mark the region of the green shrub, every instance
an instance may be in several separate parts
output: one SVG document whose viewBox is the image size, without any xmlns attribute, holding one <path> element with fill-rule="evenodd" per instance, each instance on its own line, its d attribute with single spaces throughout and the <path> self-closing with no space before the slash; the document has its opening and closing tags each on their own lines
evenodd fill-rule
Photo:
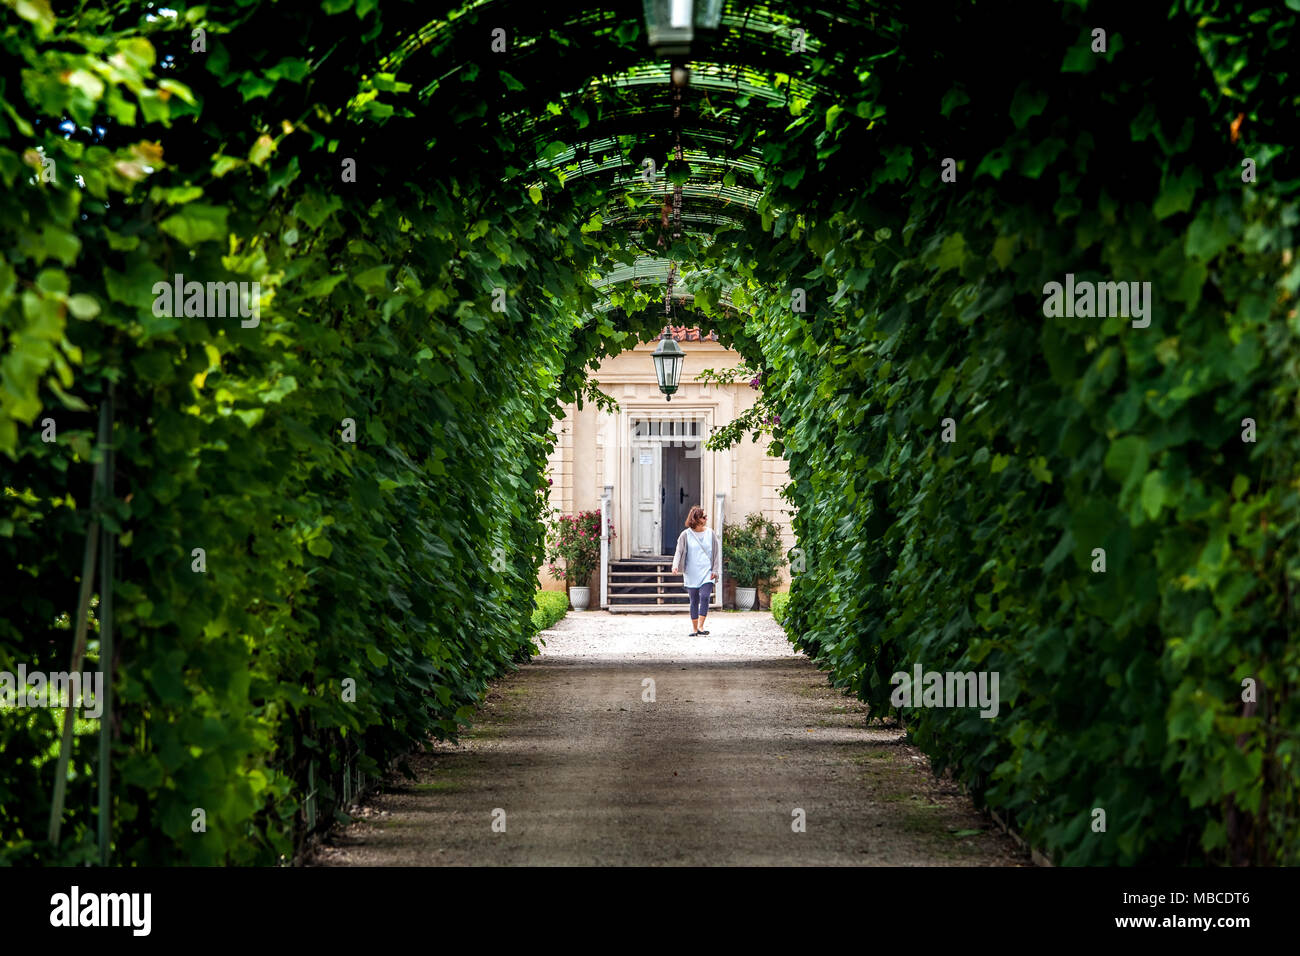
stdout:
<svg viewBox="0 0 1300 956">
<path fill-rule="evenodd" d="M 751 513 L 740 523 L 725 525 L 723 533 L 723 555 L 727 571 L 736 582 L 738 586 L 752 588 L 769 580 L 776 571 L 786 563 L 780 526 L 759 513 Z"/>
<path fill-rule="evenodd" d="M 536 608 L 532 615 L 532 624 L 535 632 L 547 629 L 551 627 L 565 616 L 568 610 L 569 601 L 566 592 L 561 592 L 540 590 L 535 594 Z"/>
<path fill-rule="evenodd" d="M 770 595 L 770 609 L 774 619 L 779 624 L 784 624 L 790 597 L 789 592 L 776 592 Z"/>
</svg>

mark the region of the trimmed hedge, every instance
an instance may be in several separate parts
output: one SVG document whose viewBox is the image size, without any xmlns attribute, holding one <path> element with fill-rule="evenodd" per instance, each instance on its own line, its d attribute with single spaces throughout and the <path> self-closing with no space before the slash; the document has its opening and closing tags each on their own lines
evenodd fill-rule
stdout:
<svg viewBox="0 0 1300 956">
<path fill-rule="evenodd" d="M 238 2 L 180 8 L 175 19 L 117 6 L 58 21 L 38 2 L 0 8 L 0 329 L 1 565 L 13 573 L 0 598 L 0 669 L 66 667 L 88 507 L 95 413 L 112 383 L 117 403 L 113 500 L 99 513 L 117 548 L 113 816 L 116 863 L 273 863 L 295 856 L 309 832 L 304 795 L 317 792 L 319 829 L 337 817 L 344 774 L 385 770 L 427 735 L 454 736 L 488 682 L 531 654 L 550 424 L 564 403 L 582 397 L 587 367 L 658 330 L 650 289 L 615 289 L 598 315 L 592 277 L 656 243 L 655 207 L 643 233 L 607 230 L 628 204 L 598 176 L 542 169 L 619 118 L 622 89 L 589 96 L 593 73 L 625 69 L 643 57 L 635 15 L 613 30 L 520 8 L 519 78 L 481 42 L 468 62 L 456 30 L 487 36 L 496 5 L 480 3 L 432 31 L 424 4 Z M 1129 4 L 954 4 L 942 14 L 902 3 L 845 4 L 835 55 L 797 62 L 823 93 L 717 103 L 736 114 L 734 154 L 761 151 L 759 223 L 705 241 L 689 235 L 661 253 L 702 267 L 693 300 L 761 374 L 779 452 L 788 455 L 805 571 L 795 576 L 784 624 L 841 686 L 886 709 L 894 670 L 999 670 L 1004 708 L 995 721 L 933 708 L 903 713 L 916 742 L 1064 863 L 1296 862 L 1300 656 L 1296 641 L 1297 424 L 1295 194 L 1294 13 L 1273 5 L 1188 0 L 1171 12 Z M 81 862 L 94 832 L 94 741 L 78 735 L 62 844 L 44 843 L 58 729 L 51 711 L 0 724 L 0 852 L 7 862 Z M 1043 286 L 1065 277 L 1153 282 L 1156 308 L 1145 330 L 1119 319 L 1043 318 Z M 155 287 L 180 273 L 195 281 L 259 283 L 259 323 L 155 311 Z M 1095 22 L 1115 23 L 1106 54 L 1089 51 Z M 715 306 L 729 282 L 747 322 Z M 792 4 L 790 19 L 824 17 L 817 4 Z M 517 116 L 555 117 L 519 136 Z M 190 831 L 192 808 L 207 810 L 207 833 Z M 206 28 L 207 52 L 191 55 L 194 27 Z M 1259 182 L 1242 185 L 1242 160 L 1255 161 Z M 807 291 L 808 313 L 790 310 L 794 288 Z M 1106 574 L 1090 571 L 1096 547 L 1107 550 Z M 999 57 L 1011 36 L 1036 40 Z"/>
<path fill-rule="evenodd" d="M 278 863 L 296 858 L 310 833 L 339 818 L 345 775 L 380 775 L 428 736 L 455 737 L 489 682 L 531 655 L 551 421 L 580 392 L 587 357 L 628 339 L 609 319 L 579 328 L 594 295 L 587 278 L 611 241 L 583 228 L 594 191 L 547 174 L 533 190 L 501 183 L 536 158 L 538 144 L 521 143 L 513 157 L 491 130 L 468 122 L 431 132 L 415 91 L 375 66 L 391 53 L 418 5 L 369 6 L 236 3 L 181 7 L 177 18 L 84 9 L 57 21 L 42 3 L 0 7 L 0 251 L 0 326 L 4 333 L 0 398 L 0 567 L 0 670 L 67 668 L 88 508 L 96 412 L 111 382 L 116 391 L 114 498 L 99 515 L 113 533 L 117 558 L 112 862 L 145 864 Z M 95 738 L 77 736 L 61 844 L 45 842 L 58 741 L 56 710 L 0 723 L 6 770 L 0 782 L 0 857 L 7 862 L 80 862 L 91 850 L 97 824 Z M 189 281 L 259 283 L 258 322 L 156 307 L 156 287 L 180 273 Z M 497 77 L 463 106 L 499 99 Z M 206 28 L 207 53 L 191 55 L 192 27 Z M 206 810 L 207 832 L 191 831 L 194 807 Z M 54 418 L 58 441 L 42 441 L 43 418 Z M 42 155 L 54 162 L 55 177 L 41 182 Z"/>
<path fill-rule="evenodd" d="M 570 604 L 566 592 L 538 590 L 535 597 L 537 606 L 532 615 L 532 624 L 535 633 L 549 628 L 566 616 Z"/>
<path fill-rule="evenodd" d="M 770 609 L 774 619 L 778 623 L 784 626 L 786 618 L 790 597 L 789 592 L 777 592 L 770 595 Z"/>
<path fill-rule="evenodd" d="M 794 578 L 785 626 L 841 687 L 888 711 L 896 671 L 998 671 L 1002 711 L 991 720 L 968 708 L 903 708 L 911 739 L 1062 864 L 1300 862 L 1300 627 L 1293 592 L 1299 573 L 1300 495 L 1293 477 L 1300 450 L 1296 165 L 1272 138 L 1295 114 L 1274 76 L 1298 18 L 1277 6 L 1249 21 L 1240 4 L 1191 4 L 1175 14 L 1126 5 L 1105 56 L 1088 51 L 1096 10 L 1041 4 L 1003 13 L 984 6 L 912 23 L 898 56 L 876 63 L 859 101 L 833 116 L 815 116 L 766 154 L 778 168 L 804 171 L 764 200 L 762 229 L 730 237 L 733 247 L 756 251 L 737 295 L 755 312 L 748 329 L 762 349 L 766 395 L 780 414 L 776 450 L 789 458 L 796 533 L 808 567 Z M 1045 316 L 1045 286 L 1072 274 L 1080 281 L 1150 281 L 1154 300 L 1148 328 L 1124 318 Z M 1012 33 L 1036 39 L 1013 57 L 988 59 Z M 791 311 L 791 287 L 807 290 L 808 313 Z M 1243 183 L 1243 157 L 1257 161 L 1258 183 Z M 957 156 L 955 184 L 940 179 L 948 156 Z M 1247 119 L 1240 142 L 1229 126 L 1239 110 Z M 1273 98 L 1228 99 L 1256 86 Z M 858 184 L 834 196 L 824 183 Z M 1152 64 L 1177 82 L 1156 84 Z"/>
</svg>

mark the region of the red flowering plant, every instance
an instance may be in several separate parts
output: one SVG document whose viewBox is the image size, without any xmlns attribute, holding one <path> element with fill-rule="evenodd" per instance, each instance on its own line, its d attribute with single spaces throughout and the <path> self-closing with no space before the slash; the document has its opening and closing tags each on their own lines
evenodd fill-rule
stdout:
<svg viewBox="0 0 1300 956">
<path fill-rule="evenodd" d="M 547 542 L 548 572 L 557 579 L 565 579 L 566 587 L 586 586 L 600 563 L 600 535 L 601 513 L 598 509 L 570 514 L 557 514 L 548 525 Z M 610 540 L 615 537 L 611 521 L 609 532 Z M 563 568 L 557 565 L 557 561 L 563 561 Z"/>
</svg>

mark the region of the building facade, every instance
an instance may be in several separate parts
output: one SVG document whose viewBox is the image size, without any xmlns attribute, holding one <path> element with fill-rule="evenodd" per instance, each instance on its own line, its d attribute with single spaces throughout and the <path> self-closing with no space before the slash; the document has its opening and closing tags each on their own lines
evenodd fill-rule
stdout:
<svg viewBox="0 0 1300 956">
<path fill-rule="evenodd" d="M 562 514 L 605 509 L 615 533 L 609 542 L 605 578 L 598 572 L 592 583 L 592 607 L 608 606 L 609 567 L 629 568 L 636 561 L 669 561 L 691 506 L 702 505 L 715 531 L 756 511 L 780 524 L 787 549 L 794 546 L 787 504 L 778 491 L 789 480 L 786 462 L 766 454 L 767 440 L 744 440 L 730 449 L 714 452 L 703 447 L 713 428 L 728 423 L 754 403 L 758 394 L 746 381 L 725 385 L 696 381 L 701 370 L 732 370 L 744 364 L 740 355 L 718 343 L 715 333 L 677 327 L 672 334 L 687 354 L 678 390 L 669 402 L 658 388 L 651 356 L 657 343 L 648 341 L 605 360 L 593 377 L 601 390 L 619 402 L 617 412 L 602 411 L 593 403 L 566 406 L 564 418 L 555 423 L 557 442 L 549 463 L 550 505 Z M 715 596 L 714 606 L 731 604 L 734 585 L 727 574 L 724 548 L 724 585 Z M 542 587 L 559 590 L 564 586 L 543 571 Z M 785 567 L 772 587 L 781 590 L 789 578 Z"/>
</svg>

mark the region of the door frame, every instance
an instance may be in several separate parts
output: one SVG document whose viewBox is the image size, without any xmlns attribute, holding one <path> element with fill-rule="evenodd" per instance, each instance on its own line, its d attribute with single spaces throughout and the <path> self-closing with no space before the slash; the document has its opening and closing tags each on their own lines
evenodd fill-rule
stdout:
<svg viewBox="0 0 1300 956">
<path fill-rule="evenodd" d="M 682 446 L 664 442 L 658 446 L 660 451 L 661 521 L 661 544 L 671 553 L 675 542 L 684 525 L 684 519 L 693 502 L 702 505 L 704 500 L 700 492 L 703 466 L 702 454 L 689 455 Z M 689 474 L 693 493 L 688 499 L 678 494 L 683 488 Z M 673 513 L 673 522 L 669 525 L 667 518 L 668 513 Z M 700 442 L 706 440 L 701 436 Z"/>
<path fill-rule="evenodd" d="M 700 443 L 706 441 L 715 423 L 718 402 L 674 402 L 669 409 L 664 401 L 641 401 L 622 399 L 615 430 L 618 441 L 614 456 L 615 497 L 617 503 L 615 547 L 612 551 L 620 558 L 633 558 L 630 521 L 635 505 L 632 484 L 634 441 L 650 442 L 680 441 L 680 437 L 645 436 L 634 439 L 632 433 L 633 419 L 693 419 L 700 422 Z M 713 501 L 716 488 L 715 478 L 719 468 L 729 465 L 729 452 L 712 452 L 701 448 L 700 463 L 700 504 Z"/>
</svg>

